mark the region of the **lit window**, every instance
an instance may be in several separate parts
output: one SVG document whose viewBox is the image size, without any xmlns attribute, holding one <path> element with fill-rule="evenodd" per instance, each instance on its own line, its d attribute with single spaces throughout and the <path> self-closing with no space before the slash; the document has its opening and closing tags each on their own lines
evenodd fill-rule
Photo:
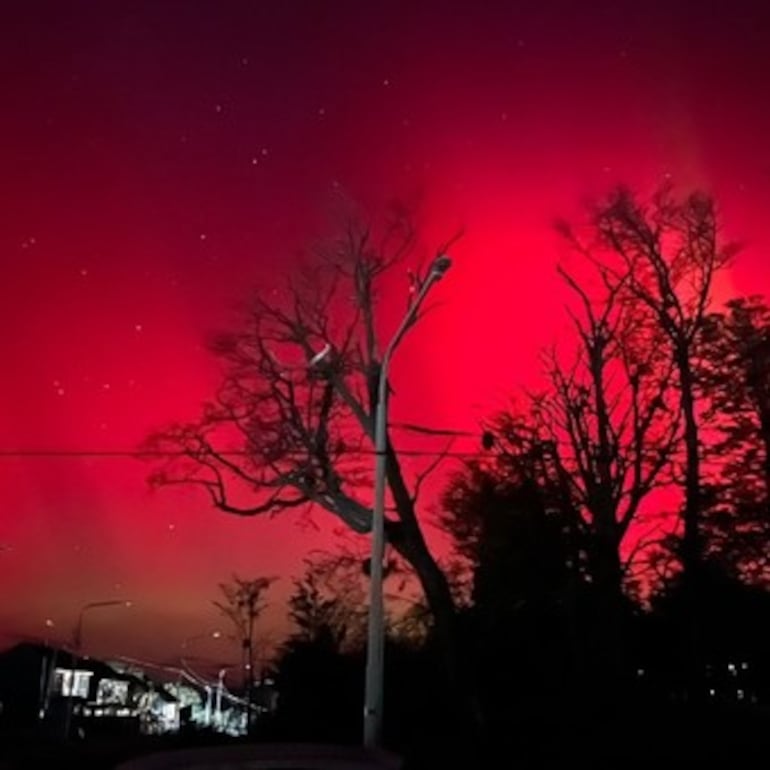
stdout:
<svg viewBox="0 0 770 770">
<path fill-rule="evenodd" d="M 83 670 L 74 670 L 58 668 L 55 671 L 54 691 L 66 697 L 71 697 L 88 698 L 90 679 L 94 672 Z"/>
<path fill-rule="evenodd" d="M 100 704 L 109 704 L 122 705 L 126 704 L 128 697 L 128 681 L 109 679 L 101 679 L 98 684 L 96 700 Z"/>
</svg>

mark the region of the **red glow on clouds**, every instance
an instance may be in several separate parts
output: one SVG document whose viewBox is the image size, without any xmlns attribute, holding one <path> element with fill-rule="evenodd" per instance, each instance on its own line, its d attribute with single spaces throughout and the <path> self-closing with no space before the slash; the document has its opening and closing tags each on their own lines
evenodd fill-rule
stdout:
<svg viewBox="0 0 770 770">
<path fill-rule="evenodd" d="M 140 5 L 129 15 L 87 5 L 70 16 L 53 3 L 43 21 L 23 13 L 1 32 L 6 104 L 0 158 L 3 166 L 0 306 L 3 403 L 0 407 L 0 449 L 132 449 L 152 428 L 193 415 L 216 382 L 216 367 L 203 347 L 208 333 L 229 323 L 249 287 L 277 284 L 300 248 L 321 229 L 328 201 L 341 189 L 374 210 L 392 195 L 422 195 L 426 250 L 464 226 L 466 235 L 453 251 L 454 267 L 433 293 L 438 306 L 404 344 L 393 366 L 395 417 L 467 430 L 537 374 L 537 350 L 560 332 L 565 294 L 553 271 L 562 249 L 550 225 L 557 216 L 578 216 L 582 200 L 623 181 L 647 190 L 670 175 L 681 186 L 703 185 L 720 199 L 729 236 L 746 239 L 747 247 L 721 292 L 762 292 L 770 283 L 764 215 L 770 203 L 770 116 L 762 88 L 770 63 L 756 17 L 721 16 L 693 21 L 683 10 L 626 12 L 604 3 L 578 17 L 567 2 L 514 10 L 466 8 L 467 14 L 393 6 L 375 11 L 354 3 L 332 15 L 283 9 L 280 3 L 238 6 Z M 68 636 L 80 605 L 119 595 L 135 600 L 130 622 L 123 610 L 94 616 L 86 642 L 115 651 L 172 658 L 183 638 L 219 624 L 210 602 L 230 573 L 280 575 L 296 574 L 307 551 L 329 542 L 329 526 L 314 534 L 287 520 L 242 521 L 215 514 L 193 492 L 149 492 L 144 481 L 149 467 L 130 459 L 4 459 L 0 468 L 0 573 L 4 586 L 0 625 L 6 632 L 42 636 L 46 617 L 55 621 L 58 638 Z M 389 288 L 386 317 L 395 319 L 405 302 L 406 277 Z"/>
</svg>

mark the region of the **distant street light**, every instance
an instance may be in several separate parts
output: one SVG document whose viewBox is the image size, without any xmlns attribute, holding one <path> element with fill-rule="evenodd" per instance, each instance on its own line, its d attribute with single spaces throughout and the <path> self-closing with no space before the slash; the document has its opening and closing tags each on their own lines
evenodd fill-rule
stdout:
<svg viewBox="0 0 770 770">
<path fill-rule="evenodd" d="M 183 650 L 188 648 L 190 644 L 196 641 L 204 639 L 219 639 L 222 635 L 221 631 L 215 630 L 211 632 L 198 634 L 185 638 L 180 646 Z"/>
<path fill-rule="evenodd" d="M 129 600 L 106 600 L 87 603 L 81 607 L 73 636 L 73 647 L 78 658 L 82 650 L 83 642 L 83 629 L 84 617 L 86 612 L 93 609 L 120 606 L 130 608 L 133 603 Z"/>
<path fill-rule="evenodd" d="M 387 422 L 388 370 L 393 353 L 405 334 L 415 321 L 420 307 L 432 286 L 441 278 L 451 266 L 450 257 L 440 254 L 434 261 L 399 327 L 385 350 L 380 368 L 375 420 L 375 490 L 372 523 L 371 568 L 364 712 L 364 745 L 368 748 L 378 748 L 381 741 L 383 713 L 384 647 L 385 626 L 384 619 L 383 579 L 385 500 L 387 457 Z"/>
<path fill-rule="evenodd" d="M 89 610 L 121 606 L 129 608 L 133 605 L 130 600 L 114 600 L 95 601 L 87 603 L 81 607 L 73 635 L 73 648 L 69 698 L 68 698 L 64 731 L 65 738 L 69 738 L 74 705 L 74 691 L 77 665 L 82 656 L 84 617 Z"/>
<path fill-rule="evenodd" d="M 46 618 L 44 624 L 47 630 L 44 640 L 44 644 L 48 651 L 42 661 L 40 679 L 40 706 L 38 714 L 40 720 L 44 719 L 47 712 L 50 700 L 50 693 L 54 677 L 54 673 L 57 653 L 56 648 L 51 649 L 50 638 L 51 630 L 55 628 L 55 622 L 50 618 Z"/>
</svg>

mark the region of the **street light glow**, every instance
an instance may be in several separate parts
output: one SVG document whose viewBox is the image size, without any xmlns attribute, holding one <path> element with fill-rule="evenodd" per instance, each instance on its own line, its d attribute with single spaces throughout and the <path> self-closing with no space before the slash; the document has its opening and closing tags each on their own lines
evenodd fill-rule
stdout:
<svg viewBox="0 0 770 770">
<path fill-rule="evenodd" d="M 206 639 L 218 639 L 222 637 L 222 632 L 217 629 L 212 631 L 203 633 L 196 634 L 192 636 L 184 638 L 181 644 L 181 648 L 185 649 L 193 642 Z"/>
</svg>

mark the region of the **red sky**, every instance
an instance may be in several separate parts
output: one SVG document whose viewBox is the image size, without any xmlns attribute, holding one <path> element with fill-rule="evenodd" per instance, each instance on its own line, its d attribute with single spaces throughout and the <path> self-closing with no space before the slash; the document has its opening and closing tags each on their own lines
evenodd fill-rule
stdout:
<svg viewBox="0 0 770 770">
<path fill-rule="evenodd" d="M 700 185 L 719 197 L 728 234 L 747 244 L 720 290 L 758 293 L 770 285 L 770 240 L 763 226 L 770 199 L 770 112 L 765 94 L 770 62 L 763 3 L 712 3 L 694 15 L 685 3 L 595 2 L 268 2 L 24 3 L 6 12 L 0 36 L 0 159 L 1 359 L 0 450 L 133 449 L 152 427 L 194 416 L 216 381 L 216 370 L 203 344 L 212 331 L 227 325 L 248 288 L 278 283 L 305 242 L 322 231 L 325 208 L 340 189 L 375 212 L 394 196 L 422 195 L 426 248 L 464 226 L 452 271 L 436 290 L 442 306 L 408 339 L 394 365 L 395 415 L 467 430 L 537 372 L 536 354 L 559 330 L 564 293 L 553 275 L 560 248 L 550 226 L 555 217 L 576 215 L 581 201 L 622 181 L 646 190 L 669 177 L 684 189 Z M 294 521 L 235 520 L 213 512 L 195 493 L 146 490 L 147 466 L 132 459 L 28 459 L 0 458 L 0 631 L 31 636 L 70 636 L 80 606 L 120 596 L 134 600 L 133 608 L 95 610 L 86 617 L 85 644 L 95 651 L 173 659 L 184 638 L 222 626 L 211 606 L 219 582 L 232 575 L 283 575 L 285 591 L 307 552 L 329 542 L 328 531 L 301 530 Z M 280 627 L 278 605 L 265 623 L 266 632 Z M 206 648 L 207 655 L 236 658 L 236 651 Z M 388 300 L 403 308 L 399 286 Z"/>
</svg>

